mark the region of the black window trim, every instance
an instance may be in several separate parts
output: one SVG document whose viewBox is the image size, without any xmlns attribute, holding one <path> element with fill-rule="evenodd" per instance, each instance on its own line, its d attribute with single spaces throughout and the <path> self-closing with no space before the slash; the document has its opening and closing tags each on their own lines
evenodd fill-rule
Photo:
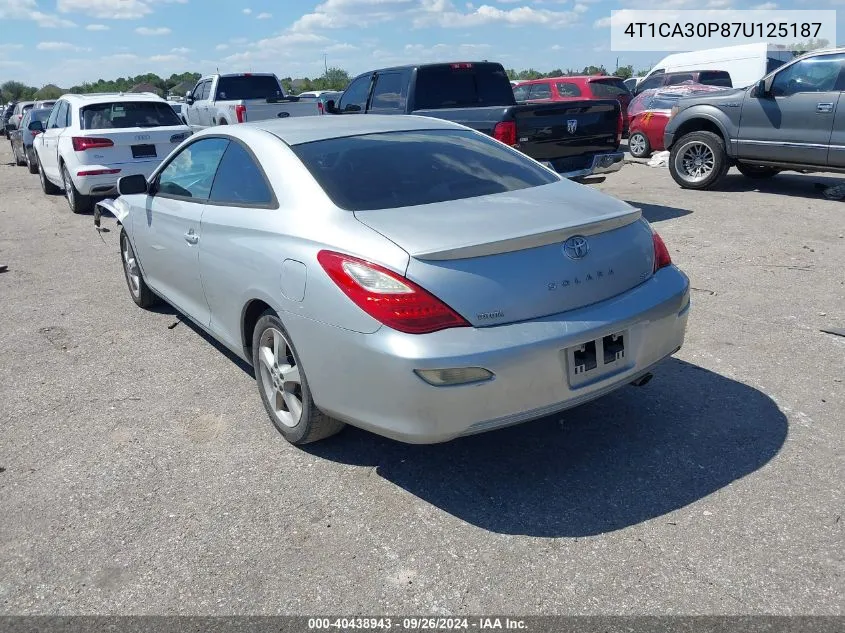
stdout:
<svg viewBox="0 0 845 633">
<path fill-rule="evenodd" d="M 151 185 L 155 183 L 156 190 L 149 195 L 154 198 L 158 197 L 168 199 L 212 206 L 277 210 L 280 206 L 274 189 L 255 153 L 241 140 L 231 135 L 223 133 L 217 133 L 213 135 L 205 135 L 194 138 L 183 146 L 180 151 L 172 156 L 158 168 L 149 181 Z M 161 173 L 184 151 L 192 145 L 198 142 L 213 139 L 220 139 L 239 144 L 248 154 L 259 171 L 264 182 L 271 194 L 270 203 L 258 204 L 223 202 L 212 201 L 207 198 L 203 199 L 166 193 L 162 193 L 157 190 Z M 213 189 L 220 164 L 219 161 L 209 188 L 209 197 Z M 220 159 L 221 163 L 228 148 L 228 144 Z"/>
</svg>

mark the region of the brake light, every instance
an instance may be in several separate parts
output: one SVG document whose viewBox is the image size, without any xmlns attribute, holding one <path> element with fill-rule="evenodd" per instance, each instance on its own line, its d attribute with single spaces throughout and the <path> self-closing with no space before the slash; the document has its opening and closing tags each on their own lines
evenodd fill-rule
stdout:
<svg viewBox="0 0 845 633">
<path fill-rule="evenodd" d="M 663 240 L 657 232 L 653 232 L 654 263 L 653 272 L 657 272 L 661 268 L 668 266 L 672 264 L 671 256 Z"/>
<path fill-rule="evenodd" d="M 473 65 L 472 63 L 453 63 L 449 65 L 453 69 L 470 69 L 474 66 Z"/>
<path fill-rule="evenodd" d="M 112 147 L 114 144 L 112 140 L 107 138 L 79 137 L 72 137 L 72 144 L 74 151 L 85 151 L 91 149 L 95 149 L 108 147 Z"/>
<path fill-rule="evenodd" d="M 319 114 L 321 115 L 325 114 L 325 111 L 323 103 L 320 101 L 317 102 L 318 110 Z"/>
<path fill-rule="evenodd" d="M 512 147 L 517 145 L 516 132 L 516 123 L 513 121 L 505 121 L 495 124 L 493 132 L 493 138 Z"/>
<path fill-rule="evenodd" d="M 76 172 L 78 176 L 84 176 L 105 175 L 118 174 L 121 170 L 119 169 L 101 169 L 97 170 L 93 170 L 83 171 Z"/>
<path fill-rule="evenodd" d="M 246 105 L 235 105 L 235 112 L 236 118 L 238 123 L 243 123 L 246 119 Z"/>
<path fill-rule="evenodd" d="M 468 322 L 435 296 L 409 280 L 376 264 L 337 252 L 323 250 L 318 253 L 318 261 L 332 280 L 358 307 L 381 323 L 398 331 L 413 334 L 429 333 L 449 328 L 470 326 Z"/>
<path fill-rule="evenodd" d="M 31 132 L 33 137 L 37 136 L 37 135 L 41 134 L 41 131 L 36 130 L 32 130 Z"/>
</svg>

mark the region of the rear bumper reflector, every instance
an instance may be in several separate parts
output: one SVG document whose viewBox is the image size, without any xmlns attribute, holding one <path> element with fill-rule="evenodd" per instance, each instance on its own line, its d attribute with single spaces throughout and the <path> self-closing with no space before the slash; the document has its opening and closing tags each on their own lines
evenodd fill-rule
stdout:
<svg viewBox="0 0 845 633">
<path fill-rule="evenodd" d="M 77 176 L 85 176 L 106 175 L 110 175 L 119 173 L 122 170 L 118 169 L 102 169 L 98 170 L 81 171 L 77 172 Z"/>
</svg>

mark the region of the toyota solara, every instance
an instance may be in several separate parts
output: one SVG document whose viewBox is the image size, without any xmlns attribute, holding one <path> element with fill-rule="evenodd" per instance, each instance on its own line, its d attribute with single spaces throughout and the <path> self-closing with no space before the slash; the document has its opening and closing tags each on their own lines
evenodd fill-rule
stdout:
<svg viewBox="0 0 845 633">
<path fill-rule="evenodd" d="M 568 181 L 504 144 L 459 125 L 429 118 L 373 115 L 298 118 L 210 128 L 181 143 L 148 179 L 136 174 L 119 180 L 120 197 L 100 204 L 121 222 L 120 246 L 126 279 L 133 301 L 146 309 L 162 298 L 254 367 L 260 396 L 272 422 L 290 443 L 301 444 L 330 436 L 347 423 L 411 443 L 437 442 L 530 420 L 589 401 L 629 383 L 645 384 L 655 365 L 682 347 L 689 308 L 689 279 L 672 264 L 668 250 L 637 209 L 588 187 Z"/>
</svg>

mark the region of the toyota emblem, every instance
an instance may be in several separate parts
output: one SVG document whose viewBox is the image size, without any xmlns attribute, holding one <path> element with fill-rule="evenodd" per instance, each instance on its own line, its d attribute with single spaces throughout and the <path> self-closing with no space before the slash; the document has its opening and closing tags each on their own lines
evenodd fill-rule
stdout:
<svg viewBox="0 0 845 633">
<path fill-rule="evenodd" d="M 586 238 L 582 236 L 573 236 L 566 240 L 563 245 L 563 251 L 565 255 L 571 259 L 576 260 L 584 258 L 589 253 L 589 244 Z"/>
</svg>

